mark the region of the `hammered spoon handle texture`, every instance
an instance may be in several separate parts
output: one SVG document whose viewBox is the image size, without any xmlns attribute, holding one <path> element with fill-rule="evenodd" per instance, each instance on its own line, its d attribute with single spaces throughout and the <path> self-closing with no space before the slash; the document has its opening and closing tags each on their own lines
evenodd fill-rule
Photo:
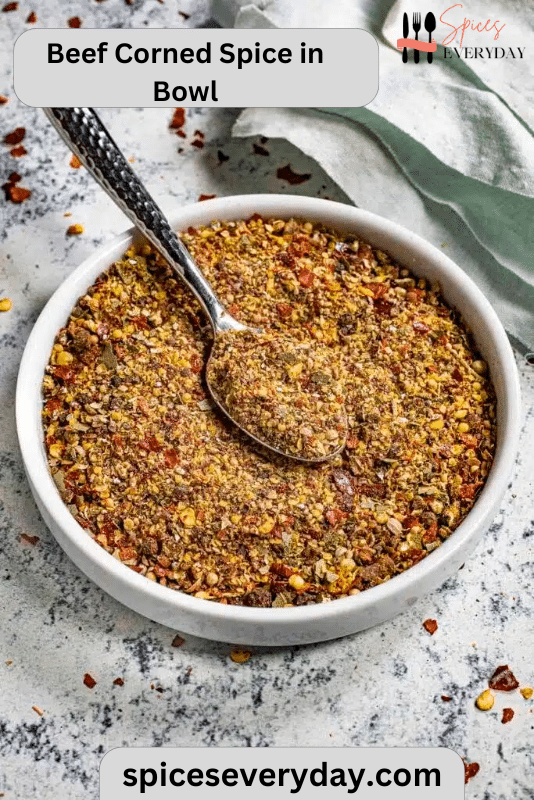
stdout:
<svg viewBox="0 0 534 800">
<path fill-rule="evenodd" d="M 69 147 L 76 155 L 92 176 L 140 231 L 170 264 L 193 291 L 208 316 L 215 333 L 227 330 L 244 330 L 247 328 L 229 314 L 217 298 L 211 286 L 197 266 L 187 249 L 174 232 L 160 209 L 135 173 L 119 148 L 94 110 L 90 108 L 76 108 L 43 108 L 49 120 Z"/>
</svg>

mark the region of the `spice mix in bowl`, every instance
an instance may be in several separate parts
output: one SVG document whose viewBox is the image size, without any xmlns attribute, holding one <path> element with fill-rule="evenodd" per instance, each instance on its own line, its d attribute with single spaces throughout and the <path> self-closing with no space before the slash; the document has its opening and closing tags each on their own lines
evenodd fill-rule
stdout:
<svg viewBox="0 0 534 800">
<path fill-rule="evenodd" d="M 206 389 L 204 369 L 212 334 L 195 298 L 148 244 L 133 244 L 79 299 L 56 338 L 43 380 L 43 420 L 48 466 L 58 489 L 74 518 L 102 548 L 146 579 L 199 598 L 224 604 L 276 608 L 323 603 L 364 591 L 408 570 L 447 540 L 470 511 L 491 469 L 496 443 L 496 398 L 487 368 L 459 314 L 444 301 L 439 286 L 417 276 L 355 233 L 346 234 L 319 223 L 297 218 L 281 219 L 254 214 L 246 219 L 188 227 L 180 236 L 224 303 L 239 322 L 293 339 L 296 348 L 280 355 L 280 369 L 289 382 L 331 384 L 343 373 L 343 395 L 349 428 L 345 448 L 331 460 L 315 465 L 301 464 L 261 450 L 214 408 Z M 261 375 L 261 358 L 249 381 L 259 390 L 258 404 L 269 396 L 269 376 Z M 307 370 L 306 353 L 314 343 L 327 355 L 324 369 Z M 295 414 L 287 407 L 288 426 Z"/>
</svg>

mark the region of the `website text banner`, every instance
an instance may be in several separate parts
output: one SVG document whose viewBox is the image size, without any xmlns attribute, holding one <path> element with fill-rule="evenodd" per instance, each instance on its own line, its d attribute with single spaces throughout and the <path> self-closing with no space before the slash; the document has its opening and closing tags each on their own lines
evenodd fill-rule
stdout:
<svg viewBox="0 0 534 800">
<path fill-rule="evenodd" d="M 378 46 L 372 35 L 361 29 L 208 29 L 186 30 L 38 29 L 24 32 L 16 41 L 14 49 L 14 87 L 19 100 L 28 105 L 38 107 L 156 107 L 160 106 L 253 107 L 356 107 L 368 104 L 378 92 Z"/>
<path fill-rule="evenodd" d="M 139 797 L 157 800 L 183 797 L 192 800 L 246 800 L 250 797 L 275 800 L 282 798 L 334 798 L 356 797 L 361 800 L 464 800 L 464 765 L 458 753 L 446 748 L 203 748 L 116 748 L 105 755 L 100 766 L 100 800 L 132 800 Z"/>
</svg>

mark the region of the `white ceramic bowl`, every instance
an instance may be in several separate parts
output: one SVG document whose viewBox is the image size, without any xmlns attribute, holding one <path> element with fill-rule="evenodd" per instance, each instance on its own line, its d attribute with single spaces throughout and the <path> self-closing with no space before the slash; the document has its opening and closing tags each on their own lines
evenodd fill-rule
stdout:
<svg viewBox="0 0 534 800">
<path fill-rule="evenodd" d="M 249 195 L 210 200 L 180 209 L 169 218 L 176 230 L 220 220 L 247 218 L 254 213 L 282 218 L 295 216 L 356 233 L 373 245 L 385 251 L 416 274 L 439 282 L 449 303 L 459 310 L 471 329 L 481 353 L 489 365 L 498 403 L 498 440 L 494 463 L 487 481 L 471 512 L 446 542 L 406 572 L 358 595 L 311 606 L 275 609 L 228 606 L 196 598 L 149 581 L 115 559 L 89 537 L 67 510 L 48 471 L 41 422 L 41 382 L 56 332 L 64 324 L 77 299 L 112 262 L 122 256 L 136 234 L 132 228 L 98 250 L 66 279 L 45 306 L 28 340 L 19 371 L 16 402 L 18 434 L 25 468 L 35 500 L 48 527 L 69 557 L 90 578 L 112 596 L 134 610 L 173 629 L 215 640 L 252 645 L 291 645 L 332 639 L 373 626 L 407 609 L 420 596 L 442 583 L 462 565 L 496 514 L 508 482 L 517 449 L 520 420 L 519 382 L 514 357 L 505 333 L 493 309 L 471 279 L 438 249 L 396 224 L 353 207 L 325 200 L 283 195 Z"/>
</svg>

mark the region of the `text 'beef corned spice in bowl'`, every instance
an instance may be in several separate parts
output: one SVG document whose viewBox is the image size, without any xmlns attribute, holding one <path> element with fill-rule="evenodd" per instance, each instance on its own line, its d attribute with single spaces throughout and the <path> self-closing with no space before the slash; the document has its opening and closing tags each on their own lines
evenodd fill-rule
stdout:
<svg viewBox="0 0 534 800">
<path fill-rule="evenodd" d="M 470 510 L 490 470 L 495 446 L 495 397 L 485 366 L 461 320 L 440 296 L 439 290 L 358 238 L 303 221 L 264 220 L 255 214 L 251 219 L 190 229 L 181 236 L 228 311 L 245 324 L 277 336 L 290 336 L 296 347 L 320 346 L 331 352 L 331 364 L 339 364 L 348 429 L 345 446 L 332 460 L 311 466 L 264 452 L 212 407 L 205 382 L 204 367 L 212 335 L 196 300 L 148 245 L 134 245 L 81 297 L 57 337 L 43 383 L 45 439 L 50 469 L 63 499 L 79 523 L 109 553 L 150 580 L 198 597 L 228 604 L 279 607 L 325 602 L 379 584 L 411 567 L 446 540 Z"/>
</svg>

